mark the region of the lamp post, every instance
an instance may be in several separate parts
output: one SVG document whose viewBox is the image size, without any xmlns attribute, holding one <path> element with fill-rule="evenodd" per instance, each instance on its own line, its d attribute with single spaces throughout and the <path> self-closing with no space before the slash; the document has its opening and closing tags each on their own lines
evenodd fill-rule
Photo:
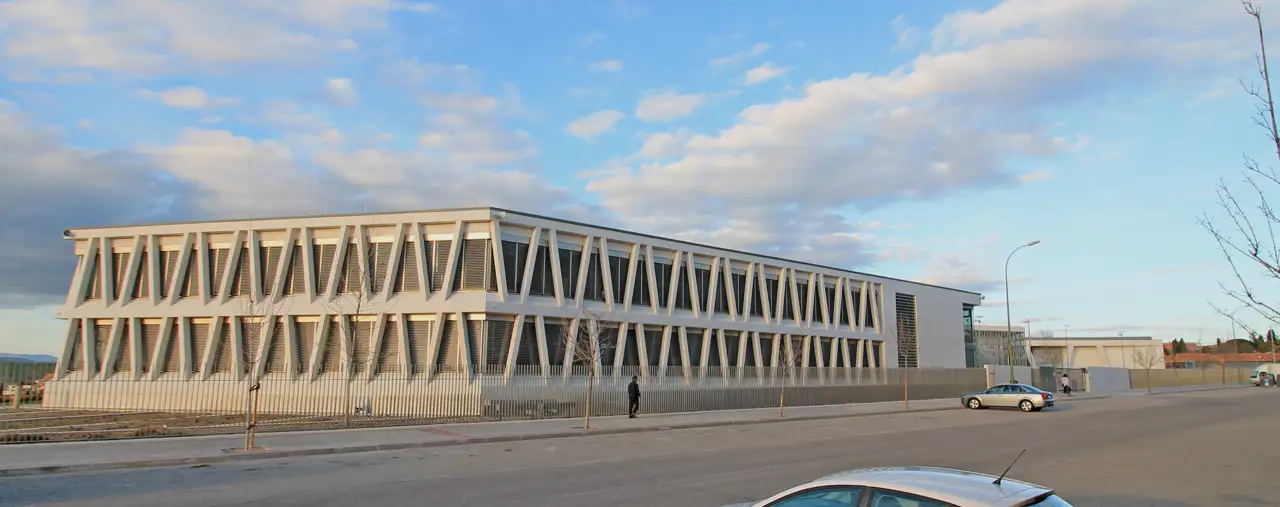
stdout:
<svg viewBox="0 0 1280 507">
<path fill-rule="evenodd" d="M 1034 240 L 1017 247 L 1010 253 L 1006 260 L 1005 267 L 1005 292 L 1007 335 L 1009 341 L 1008 348 L 1009 370 L 1009 378 L 1011 383 L 1015 382 L 1014 367 L 1014 350 L 1011 313 L 1011 304 L 1009 294 L 1009 281 L 1008 270 L 1010 261 L 1014 254 L 1022 248 L 1034 246 L 1040 243 L 1040 240 Z"/>
</svg>

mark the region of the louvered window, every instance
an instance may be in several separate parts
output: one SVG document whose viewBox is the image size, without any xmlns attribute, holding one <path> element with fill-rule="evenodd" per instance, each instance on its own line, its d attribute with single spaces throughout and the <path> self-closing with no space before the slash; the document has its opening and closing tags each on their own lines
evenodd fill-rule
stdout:
<svg viewBox="0 0 1280 507">
<path fill-rule="evenodd" d="M 203 365 L 203 359 L 209 345 L 211 326 L 210 324 L 191 324 L 192 351 L 192 372 L 197 373 L 201 372 Z"/>
<path fill-rule="evenodd" d="M 462 254 L 457 267 L 457 274 L 454 279 L 453 290 L 487 290 L 488 285 L 489 261 L 490 253 L 489 240 L 473 239 L 463 240 L 462 249 Z"/>
<path fill-rule="evenodd" d="M 529 245 L 525 243 L 520 243 L 512 241 L 502 241 L 504 273 L 507 289 L 509 293 L 517 294 L 521 292 L 525 270 L 525 266 L 529 250 Z"/>
<path fill-rule="evenodd" d="M 545 245 L 539 245 L 536 254 L 533 274 L 531 278 L 530 294 L 535 296 L 554 297 L 554 274 L 550 249 Z"/>
<path fill-rule="evenodd" d="M 283 323 L 278 320 L 273 325 L 268 344 L 265 371 L 269 373 L 285 373 L 287 370 L 286 336 Z"/>
<path fill-rule="evenodd" d="M 540 365 L 538 353 L 538 338 L 536 324 L 530 316 L 524 325 L 516 358 L 516 366 L 533 366 Z"/>
<path fill-rule="evenodd" d="M 499 320 L 488 320 L 486 324 L 488 334 L 486 348 L 486 371 L 491 374 L 502 374 L 505 370 L 507 359 L 509 354 L 513 323 L 509 321 Z"/>
<path fill-rule="evenodd" d="M 208 251 L 208 262 L 211 272 L 210 280 L 212 280 L 210 287 L 210 294 L 214 297 L 219 297 L 225 277 L 226 269 L 230 256 L 230 248 L 210 248 Z"/>
<path fill-rule="evenodd" d="M 295 322 L 295 334 L 297 338 L 297 345 L 293 359 L 295 363 L 297 372 L 304 375 L 310 371 L 310 361 L 315 343 L 318 323 L 308 322 Z"/>
<path fill-rule="evenodd" d="M 235 274 L 232 283 L 230 295 L 238 297 L 244 297 L 252 295 L 252 261 L 249 248 L 245 247 L 241 247 L 237 256 Z"/>
<path fill-rule="evenodd" d="M 466 329 L 468 341 L 467 351 L 469 360 L 474 372 L 484 372 L 484 347 L 486 340 L 484 321 L 476 320 L 468 320 Z"/>
<path fill-rule="evenodd" d="M 177 266 L 180 252 L 173 250 L 165 250 L 161 252 L 162 256 L 160 267 L 160 278 L 162 282 L 160 289 L 160 294 L 162 298 L 168 298 L 177 272 Z"/>
<path fill-rule="evenodd" d="M 197 250 L 192 248 L 185 257 L 186 265 L 180 296 L 183 298 L 192 298 L 201 296 L 201 279 L 198 258 L 196 257 Z"/>
<path fill-rule="evenodd" d="M 431 333 L 432 321 L 410 321 L 407 331 L 408 349 L 413 370 L 412 374 L 423 374 L 427 372 L 430 359 Z"/>
<path fill-rule="evenodd" d="M 417 246 L 416 242 L 406 240 L 402 247 L 400 259 L 396 274 L 393 292 L 397 293 L 410 292 L 420 292 L 421 288 L 419 278 L 419 258 L 417 252 Z"/>
<path fill-rule="evenodd" d="M 101 273 L 100 269 L 101 259 L 99 254 L 95 254 L 90 263 L 86 271 L 89 278 L 89 286 L 86 295 L 86 299 L 93 300 L 101 299 L 102 295 L 102 290 Z"/>
<path fill-rule="evenodd" d="M 372 259 L 372 276 L 371 285 L 373 294 L 382 294 L 385 288 L 387 275 L 390 270 L 390 266 L 393 243 L 373 243 L 369 244 L 369 253 Z"/>
<path fill-rule="evenodd" d="M 650 283 L 648 271 L 648 262 L 645 256 L 640 256 L 637 263 L 636 273 L 632 295 L 632 305 L 638 305 L 647 306 L 651 304 L 651 300 Z"/>
<path fill-rule="evenodd" d="M 431 269 L 432 291 L 439 291 L 443 290 L 447 268 L 448 260 L 452 246 L 452 240 L 439 240 L 431 242 L 431 248 L 434 255 Z M 460 275 L 455 274 L 455 279 Z"/>
<path fill-rule="evenodd" d="M 627 286 L 629 281 L 628 274 L 630 264 L 628 258 L 610 255 L 609 258 L 610 279 L 615 303 L 623 303 L 626 294 Z"/>
<path fill-rule="evenodd" d="M 234 368 L 234 358 L 233 331 L 230 323 L 230 319 L 224 319 L 222 324 L 219 328 L 219 334 L 214 338 L 213 345 L 217 349 L 212 353 L 216 354 L 216 359 L 212 371 L 215 373 L 225 373 L 232 372 Z"/>
<path fill-rule="evenodd" d="M 265 295 L 272 295 L 275 287 L 279 269 L 283 247 L 277 246 L 269 246 L 267 247 L 259 247 L 259 264 L 261 268 L 262 292 Z"/>
<path fill-rule="evenodd" d="M 331 321 L 326 334 L 324 346 L 322 350 L 321 365 L 321 369 L 319 373 L 342 373 L 341 365 L 343 345 L 342 345 L 344 338 L 342 328 L 342 321 L 335 319 Z"/>
<path fill-rule="evenodd" d="M 599 253 L 592 252 L 590 256 L 587 268 L 587 277 L 585 282 L 584 297 L 585 300 L 606 301 L 603 276 Z"/>
<path fill-rule="evenodd" d="M 256 371 L 256 367 L 260 357 L 260 347 L 262 336 L 266 322 L 259 319 L 252 319 L 246 318 L 241 321 L 241 327 L 244 347 L 242 349 L 242 356 L 246 372 Z"/>
<path fill-rule="evenodd" d="M 283 285 L 284 295 L 306 294 L 305 263 L 303 249 L 302 245 L 295 244 L 291 249 L 290 259 L 285 281 Z"/>
<path fill-rule="evenodd" d="M 66 363 L 66 368 L 68 372 L 75 372 L 83 370 L 83 342 L 80 323 L 80 320 L 77 319 L 72 321 L 72 328 L 70 332 L 74 334 L 71 351 Z"/>
<path fill-rule="evenodd" d="M 363 292 L 363 275 L 365 271 L 362 267 L 357 245 L 353 243 L 349 243 L 346 247 L 343 256 L 341 277 L 338 283 L 337 293 L 359 293 Z"/>
<path fill-rule="evenodd" d="M 389 320 L 385 323 L 383 337 L 380 344 L 379 349 L 376 373 L 380 374 L 385 373 L 397 373 L 401 372 L 400 351 L 400 340 L 399 335 L 398 322 Z"/>
<path fill-rule="evenodd" d="M 445 320 L 441 334 L 440 348 L 437 354 L 437 359 L 436 370 L 442 372 L 455 372 L 460 370 L 460 355 L 458 349 L 457 321 L 453 320 Z"/>
<path fill-rule="evenodd" d="M 913 368 L 919 367 L 918 354 L 916 307 L 916 299 L 914 295 L 898 293 L 895 296 L 895 303 L 897 327 L 898 361 L 898 367 Z"/>
<path fill-rule="evenodd" d="M 144 249 L 140 252 L 139 265 L 132 293 L 133 299 L 142 299 L 150 297 L 150 277 L 151 265 L 148 251 Z"/>
<path fill-rule="evenodd" d="M 333 244 L 326 244 L 322 245 L 313 245 L 313 258 L 314 274 L 319 295 L 327 294 L 330 278 L 337 249 L 337 245 Z"/>
<path fill-rule="evenodd" d="M 113 275 L 113 298 L 119 300 L 122 296 L 130 261 L 130 253 L 121 253 L 113 253 L 112 265 Z"/>
<path fill-rule="evenodd" d="M 565 326 L 555 323 L 548 322 L 545 325 L 546 344 L 548 355 L 549 366 L 553 368 L 562 366 L 564 364 L 566 349 L 566 341 Z"/>
<path fill-rule="evenodd" d="M 565 299 L 576 299 L 578 275 L 582 260 L 582 253 L 578 251 L 561 248 L 559 250 L 559 260 L 561 272 L 561 281 L 564 292 Z"/>
<path fill-rule="evenodd" d="M 105 363 L 105 358 L 112 330 L 111 324 L 96 324 L 94 328 L 94 348 L 95 352 L 94 361 L 94 372 L 101 372 Z"/>
<path fill-rule="evenodd" d="M 132 330 L 129 324 L 129 319 L 125 319 L 123 324 L 120 336 L 120 345 L 117 347 L 118 351 L 114 359 L 113 367 L 113 371 L 117 373 L 131 373 L 133 361 L 132 354 Z"/>
<path fill-rule="evenodd" d="M 142 373 L 149 373 L 151 364 L 155 354 L 160 338 L 161 331 L 160 324 L 150 324 L 144 323 L 142 335 Z"/>
<path fill-rule="evenodd" d="M 346 341 L 347 347 L 347 356 L 350 362 L 350 370 L 353 374 L 358 375 L 365 373 L 370 365 L 370 346 L 373 334 L 373 327 L 376 323 L 372 321 L 353 321 L 350 325 L 355 339 Z"/>
<path fill-rule="evenodd" d="M 181 327 L 178 320 L 174 320 L 168 336 L 165 360 L 161 371 L 167 373 L 174 373 L 182 371 L 182 338 Z"/>
</svg>

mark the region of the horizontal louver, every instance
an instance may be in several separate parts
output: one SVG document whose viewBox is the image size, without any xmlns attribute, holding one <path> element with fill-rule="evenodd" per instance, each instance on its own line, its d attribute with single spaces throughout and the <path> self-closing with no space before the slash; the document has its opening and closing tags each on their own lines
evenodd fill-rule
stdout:
<svg viewBox="0 0 1280 507">
<path fill-rule="evenodd" d="M 309 365 L 311 356 L 315 342 L 317 327 L 320 323 L 304 322 L 295 322 L 295 331 L 297 338 L 297 345 L 294 359 L 298 372 L 304 374 L 309 371 Z"/>
<path fill-rule="evenodd" d="M 443 326 L 440 343 L 440 347 L 437 353 L 437 371 L 448 372 L 458 371 L 460 366 L 457 336 L 457 321 L 451 320 L 445 320 Z"/>
<path fill-rule="evenodd" d="M 120 336 L 120 341 L 113 365 L 113 371 L 117 373 L 130 373 L 132 370 L 133 359 L 132 355 L 133 343 L 132 330 L 127 319 L 125 319 Z"/>
<path fill-rule="evenodd" d="M 201 280 L 199 264 L 196 254 L 197 250 L 193 247 L 185 257 L 186 265 L 180 296 L 184 298 L 194 298 L 201 296 Z"/>
<path fill-rule="evenodd" d="M 283 322 L 278 321 L 274 323 L 267 346 L 267 354 L 265 368 L 266 373 L 284 373 L 287 371 L 286 336 Z"/>
<path fill-rule="evenodd" d="M 303 249 L 301 245 L 293 245 L 292 250 L 289 269 L 287 273 L 284 288 L 286 295 L 305 294 L 306 290 L 305 260 L 303 257 Z"/>
<path fill-rule="evenodd" d="M 278 274 L 283 248 L 278 246 L 259 247 L 260 263 L 262 271 L 262 291 L 264 295 L 272 295 L 274 290 Z"/>
<path fill-rule="evenodd" d="M 432 323 L 428 321 L 410 321 L 407 336 L 409 345 L 408 349 L 410 354 L 410 362 L 413 368 L 412 374 L 424 374 L 427 372 L 430 359 L 430 353 L 431 337 L 430 335 Z"/>
<path fill-rule="evenodd" d="M 99 268 L 101 263 L 100 256 L 96 253 L 85 271 L 90 282 L 85 298 L 91 300 L 101 299 L 102 295 L 101 273 Z"/>
<path fill-rule="evenodd" d="M 197 373 L 201 372 L 203 367 L 202 363 L 210 342 L 210 338 L 211 324 L 191 324 L 192 352 L 192 372 Z"/>
<path fill-rule="evenodd" d="M 216 354 L 216 359 L 212 371 L 215 373 L 224 373 L 233 372 L 235 363 L 234 357 L 233 331 L 231 327 L 230 320 L 226 319 L 221 326 L 218 334 L 213 341 L 213 346 L 217 349 L 212 353 Z"/>
<path fill-rule="evenodd" d="M 71 351 L 69 356 L 66 361 L 65 367 L 68 372 L 74 372 L 83 370 L 83 343 L 80 322 L 81 321 L 77 319 L 73 321 L 71 332 L 73 335 Z"/>
<path fill-rule="evenodd" d="M 134 299 L 150 298 L 150 278 L 151 265 L 148 251 L 144 249 L 140 253 L 139 264 L 132 293 Z"/>
<path fill-rule="evenodd" d="M 174 319 L 167 341 L 166 356 L 161 371 L 167 373 L 182 372 L 182 338 L 181 327 L 178 321 Z"/>
<path fill-rule="evenodd" d="M 123 293 L 130 259 L 130 253 L 114 253 L 112 262 L 113 278 L 113 298 L 119 300 Z"/>
<path fill-rule="evenodd" d="M 160 276 L 162 283 L 160 290 L 160 294 L 162 298 L 169 298 L 177 272 L 177 264 L 181 253 L 177 251 L 167 250 L 161 252 L 162 256 L 160 267 Z"/>
<path fill-rule="evenodd" d="M 380 342 L 376 373 L 399 373 L 401 369 L 399 354 L 400 349 L 399 342 L 398 322 L 389 320 L 385 323 L 383 336 Z"/>
<path fill-rule="evenodd" d="M 211 279 L 210 292 L 211 296 L 215 297 L 219 296 L 222 288 L 225 277 L 227 264 L 230 256 L 230 250 L 227 248 L 208 249 L 209 264 L 211 271 Z"/>
<path fill-rule="evenodd" d="M 509 321 L 495 320 L 486 321 L 487 341 L 485 349 L 486 354 L 485 363 L 485 372 L 492 374 L 500 374 L 505 371 L 510 345 L 513 323 Z"/>
<path fill-rule="evenodd" d="M 94 328 L 94 348 L 95 352 L 94 359 L 94 372 L 101 372 L 104 364 L 108 346 L 112 331 L 112 326 L 109 324 L 97 324 Z"/>
<path fill-rule="evenodd" d="M 161 331 L 160 324 L 145 324 L 144 322 L 142 336 L 142 366 L 141 371 L 148 374 L 160 337 Z"/>
<path fill-rule="evenodd" d="M 396 274 L 393 292 L 397 293 L 408 292 L 419 292 L 421 289 L 419 279 L 419 268 L 416 242 L 406 241 L 403 246 L 401 251 L 400 262 Z"/>
<path fill-rule="evenodd" d="M 372 258 L 372 273 L 371 286 L 374 294 L 382 294 L 385 288 L 385 284 L 390 265 L 393 243 L 371 243 L 369 247 Z"/>
<path fill-rule="evenodd" d="M 431 271 L 432 279 L 432 291 L 439 291 L 443 290 L 448 260 L 452 246 L 452 240 L 440 240 L 431 242 L 432 253 L 434 254 Z"/>
<path fill-rule="evenodd" d="M 330 244 L 323 245 L 314 245 L 314 259 L 313 264 L 315 272 L 312 274 L 315 277 L 318 293 L 322 295 L 328 292 L 330 277 L 338 245 Z"/>
</svg>

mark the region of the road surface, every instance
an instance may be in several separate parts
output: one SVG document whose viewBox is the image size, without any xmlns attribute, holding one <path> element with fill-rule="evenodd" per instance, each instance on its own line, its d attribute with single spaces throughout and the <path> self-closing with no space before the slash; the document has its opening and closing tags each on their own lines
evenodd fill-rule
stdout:
<svg viewBox="0 0 1280 507">
<path fill-rule="evenodd" d="M 1130 396 L 1068 403 L 1041 413 L 963 410 L 787 423 L 572 438 L 388 452 L 258 461 L 223 465 L 0 479 L 0 505 L 77 506 L 385 506 L 715 506 L 759 498 L 831 472 L 860 467 L 887 465 L 937 465 L 999 474 L 1022 449 L 1028 449 L 1009 476 L 1055 487 L 1077 506 L 1184 506 L 1279 505 L 1271 476 L 1258 465 L 1275 460 L 1275 426 L 1280 417 L 1280 389 L 1249 388 L 1152 396 Z"/>
</svg>

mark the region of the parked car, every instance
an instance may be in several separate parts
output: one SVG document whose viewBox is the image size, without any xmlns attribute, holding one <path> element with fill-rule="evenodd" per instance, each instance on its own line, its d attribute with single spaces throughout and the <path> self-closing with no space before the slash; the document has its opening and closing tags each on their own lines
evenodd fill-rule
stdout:
<svg viewBox="0 0 1280 507">
<path fill-rule="evenodd" d="M 1045 408 L 1054 406 L 1055 400 L 1053 393 L 1038 388 L 1030 385 L 1015 383 L 995 385 L 983 392 L 966 394 L 961 397 L 961 404 L 971 409 L 996 408 L 1018 408 L 1025 412 L 1039 411 Z"/>
<path fill-rule="evenodd" d="M 1276 375 L 1280 373 L 1280 363 L 1264 363 L 1256 367 L 1251 374 L 1250 381 L 1252 385 L 1257 386 L 1261 385 L 1263 375 L 1270 375 L 1274 381 Z"/>
<path fill-rule="evenodd" d="M 1026 482 L 961 470 L 931 467 L 886 467 L 853 470 L 834 474 L 794 487 L 760 502 L 735 504 L 727 507 L 1070 507 L 1069 503 L 1057 496 L 1053 489 Z"/>
</svg>

